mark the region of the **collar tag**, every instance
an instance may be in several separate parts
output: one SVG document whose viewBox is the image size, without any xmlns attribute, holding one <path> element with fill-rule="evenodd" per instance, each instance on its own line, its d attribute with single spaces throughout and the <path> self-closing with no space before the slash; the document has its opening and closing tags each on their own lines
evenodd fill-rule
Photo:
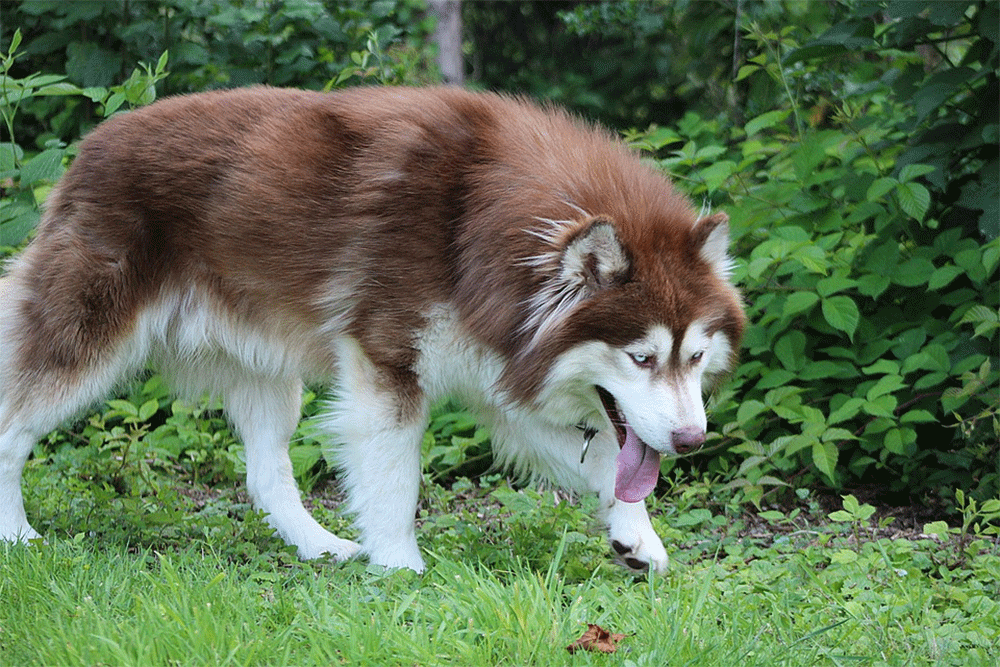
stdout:
<svg viewBox="0 0 1000 667">
<path fill-rule="evenodd" d="M 581 453 L 580 464 L 583 464 L 591 442 L 598 432 L 598 429 L 585 424 L 580 424 L 576 427 L 584 431 L 584 441 Z"/>
</svg>

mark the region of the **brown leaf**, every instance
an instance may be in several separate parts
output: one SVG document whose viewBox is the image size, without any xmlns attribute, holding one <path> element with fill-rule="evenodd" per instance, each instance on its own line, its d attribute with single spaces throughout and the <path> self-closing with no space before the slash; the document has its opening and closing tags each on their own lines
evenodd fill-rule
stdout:
<svg viewBox="0 0 1000 667">
<path fill-rule="evenodd" d="M 599 626 L 594 624 L 588 624 L 588 630 L 577 640 L 565 648 L 572 654 L 579 649 L 609 653 L 614 653 L 617 649 L 617 644 L 626 636 L 622 634 L 611 633 Z"/>
</svg>

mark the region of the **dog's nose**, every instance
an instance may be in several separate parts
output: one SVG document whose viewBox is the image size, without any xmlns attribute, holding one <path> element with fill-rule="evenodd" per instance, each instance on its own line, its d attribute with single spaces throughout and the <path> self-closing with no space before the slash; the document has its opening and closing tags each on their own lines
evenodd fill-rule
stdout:
<svg viewBox="0 0 1000 667">
<path fill-rule="evenodd" d="M 671 432 L 673 448 L 679 454 L 687 454 L 695 451 L 701 447 L 705 440 L 705 431 L 696 427 L 690 427 L 677 430 Z"/>
</svg>

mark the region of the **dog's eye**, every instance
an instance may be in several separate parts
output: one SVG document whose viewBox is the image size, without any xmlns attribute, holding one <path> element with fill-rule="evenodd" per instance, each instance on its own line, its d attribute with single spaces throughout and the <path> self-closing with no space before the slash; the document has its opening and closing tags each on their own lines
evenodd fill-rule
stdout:
<svg viewBox="0 0 1000 667">
<path fill-rule="evenodd" d="M 655 356 L 638 353 L 629 353 L 629 355 L 635 364 L 641 368 L 652 368 L 655 364 Z"/>
<path fill-rule="evenodd" d="M 691 365 L 695 365 L 699 363 L 703 359 L 704 353 L 703 351 L 699 351 L 691 356 L 690 361 Z"/>
</svg>

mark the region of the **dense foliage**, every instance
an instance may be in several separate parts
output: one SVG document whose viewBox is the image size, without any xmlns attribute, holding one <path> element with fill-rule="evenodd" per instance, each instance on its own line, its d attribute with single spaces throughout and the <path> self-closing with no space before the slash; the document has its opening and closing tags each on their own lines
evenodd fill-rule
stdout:
<svg viewBox="0 0 1000 667">
<path fill-rule="evenodd" d="M 465 9 L 473 84 L 523 92 L 568 104 L 582 113 L 630 130 L 626 138 L 643 148 L 697 200 L 730 213 L 736 243 L 737 271 L 752 322 L 740 368 L 712 399 L 719 434 L 701 456 L 663 465 L 709 473 L 752 502 L 785 487 L 875 488 L 887 500 L 953 500 L 956 487 L 981 500 L 996 496 L 1000 479 L 998 225 L 998 4 L 994 2 L 846 2 L 838 3 L 468 3 Z M 73 157 L 73 141 L 101 118 L 165 93 L 258 82 L 319 88 L 361 82 L 421 82 L 434 78 L 425 38 L 432 28 L 416 0 L 365 3 L 172 0 L 160 3 L 36 1 L 4 6 L 0 31 L 3 132 L 0 143 L 0 245 L 10 251 L 30 233 L 47 190 Z M 155 381 L 80 428 L 109 452 L 129 451 L 128 428 L 152 419 L 137 436 L 167 459 L 199 456 L 209 474 L 228 477 L 239 470 L 239 448 L 210 411 L 204 417 L 170 401 Z M 426 459 L 437 481 L 482 471 L 489 463 L 487 436 L 461 411 L 444 406 L 425 438 Z M 315 475 L 321 447 L 307 420 L 293 449 L 301 476 Z M 75 436 L 55 436 L 54 443 L 76 442 Z"/>
<path fill-rule="evenodd" d="M 994 498 L 1000 476 L 997 351 L 1000 245 L 998 229 L 997 3 L 859 3 L 850 15 L 817 36 L 789 27 L 774 31 L 751 25 L 747 38 L 754 47 L 737 78 L 767 77 L 788 92 L 783 104 L 735 128 L 689 115 L 675 130 L 662 129 L 645 135 L 647 142 L 673 151 L 660 164 L 688 181 L 690 191 L 729 210 L 737 237 L 738 279 L 744 286 L 751 321 L 743 364 L 717 401 L 717 419 L 726 426 L 710 467 L 730 473 L 755 496 L 763 485 L 821 481 L 836 487 L 870 484 L 902 501 L 939 493 L 949 500 L 956 487 Z"/>
</svg>

